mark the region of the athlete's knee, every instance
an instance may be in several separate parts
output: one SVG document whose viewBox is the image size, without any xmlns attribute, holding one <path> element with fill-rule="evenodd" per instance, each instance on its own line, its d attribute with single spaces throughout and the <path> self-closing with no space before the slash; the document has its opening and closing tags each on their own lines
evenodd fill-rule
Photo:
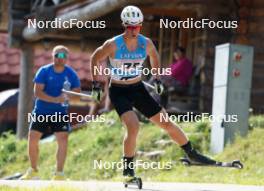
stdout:
<svg viewBox="0 0 264 191">
<path fill-rule="evenodd" d="M 68 135 L 66 133 L 64 134 L 61 133 L 60 135 L 56 135 L 56 138 L 59 145 L 66 145 L 68 141 Z"/>
<path fill-rule="evenodd" d="M 170 121 L 163 121 L 165 122 L 161 122 L 160 127 L 167 131 L 169 131 L 173 129 L 174 127 L 175 129 L 175 124 L 174 124 Z"/>
<path fill-rule="evenodd" d="M 66 145 L 68 141 L 69 140 L 65 137 L 61 137 L 63 138 L 58 139 L 58 144 L 61 145 Z"/>
<path fill-rule="evenodd" d="M 128 120 L 124 121 L 124 124 L 128 132 L 129 131 L 134 131 L 138 130 L 139 126 L 139 123 L 135 118 L 134 122 L 133 120 Z"/>
<path fill-rule="evenodd" d="M 138 134 L 139 130 L 139 127 L 133 127 L 135 128 L 128 129 L 126 134 L 128 138 L 136 138 Z"/>
<path fill-rule="evenodd" d="M 29 133 L 28 139 L 29 137 L 29 143 L 31 144 L 35 144 L 33 145 L 38 144 L 39 140 L 39 138 L 36 134 L 32 133 Z"/>
<path fill-rule="evenodd" d="M 139 130 L 139 123 L 136 121 L 134 121 L 130 123 L 126 123 L 126 130 L 128 135 L 131 136 L 136 136 L 138 134 Z"/>
</svg>

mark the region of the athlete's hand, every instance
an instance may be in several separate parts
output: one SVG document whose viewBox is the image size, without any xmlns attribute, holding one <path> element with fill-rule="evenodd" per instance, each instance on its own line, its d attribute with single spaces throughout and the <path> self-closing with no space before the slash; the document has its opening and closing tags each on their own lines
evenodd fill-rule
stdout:
<svg viewBox="0 0 264 191">
<path fill-rule="evenodd" d="M 154 84 L 153 84 L 155 88 L 155 92 L 160 95 L 163 93 L 164 89 L 164 87 L 160 80 L 156 79 L 154 80 Z"/>
<path fill-rule="evenodd" d="M 66 95 L 62 94 L 59 96 L 54 98 L 54 103 L 64 103 L 65 101 L 65 96 Z"/>
<path fill-rule="evenodd" d="M 98 81 L 93 81 L 92 84 L 92 92 L 91 94 L 92 98 L 98 102 L 100 101 L 103 95 L 102 87 L 101 87 L 100 83 L 96 82 Z"/>
</svg>

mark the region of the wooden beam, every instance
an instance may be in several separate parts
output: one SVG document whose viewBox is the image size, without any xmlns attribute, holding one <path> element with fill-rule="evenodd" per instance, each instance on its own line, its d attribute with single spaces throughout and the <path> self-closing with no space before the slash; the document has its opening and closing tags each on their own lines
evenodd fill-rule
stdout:
<svg viewBox="0 0 264 191">
<path fill-rule="evenodd" d="M 43 39 L 43 40 L 32 43 L 30 44 L 36 49 L 52 50 L 54 47 L 54 46 L 62 44 L 63 45 L 69 48 L 71 52 L 78 52 L 82 51 L 87 52 L 92 52 L 100 45 L 106 40 L 104 39 L 90 39 L 74 40 L 56 39 Z"/>
<path fill-rule="evenodd" d="M 4 74 L 5 75 L 1 74 L 0 77 L 0 81 L 1 83 L 12 84 L 17 84 L 18 80 L 18 76 L 15 75 L 13 76 L 14 75 Z M 2 84 L 1 87 L 2 89 Z"/>
<path fill-rule="evenodd" d="M 174 8 L 166 8 L 150 7 L 143 7 L 142 10 L 144 14 L 160 15 L 163 16 L 173 16 L 183 18 L 191 17 L 195 17 L 196 15 L 196 13 L 192 10 L 185 10 Z"/>
<path fill-rule="evenodd" d="M 5 10 L 8 10 L 8 2 L 7 0 L 4 0 L 0 1 L 1 6 L 0 4 L 0 6 L 1 10 L 0 8 L 0 30 L 7 31 L 8 25 L 8 11 Z"/>
<path fill-rule="evenodd" d="M 75 30 L 65 31 L 57 31 L 54 33 L 49 33 L 44 36 L 47 38 L 57 39 L 74 40 L 79 40 L 91 38 L 104 38 L 106 39 L 112 37 L 117 34 L 121 32 L 120 29 L 93 29 L 86 31 L 82 29 L 81 30 L 73 29 Z"/>
<path fill-rule="evenodd" d="M 56 14 L 56 18 L 62 22 L 69 21 L 72 19 L 77 19 L 75 20 L 82 21 L 93 20 L 97 18 L 105 15 L 128 4 L 140 2 L 139 0 L 100 0 L 93 2 L 84 6 L 70 11 L 62 14 L 58 14 L 58 12 L 63 12 L 59 9 Z M 51 29 L 45 33 L 40 31 L 35 28 L 31 28 L 25 27 L 23 31 L 23 36 L 26 40 L 31 41 L 35 41 L 39 40 L 43 38 L 48 34 L 53 33 L 58 30 L 64 30 L 67 28 Z M 150 2 L 149 1 L 149 0 L 145 0 L 144 3 Z"/>
<path fill-rule="evenodd" d="M 171 30 L 171 37 L 170 41 L 171 39 L 170 47 L 169 62 L 170 63 L 174 62 L 173 61 L 173 57 L 176 43 L 174 42 L 178 39 L 175 38 L 176 34 L 176 31 L 175 30 Z"/>
<path fill-rule="evenodd" d="M 17 137 L 20 139 L 25 138 L 27 137 L 28 129 L 29 124 L 27 120 L 28 113 L 31 113 L 33 104 L 33 100 L 31 99 L 33 96 L 33 81 L 32 83 L 33 77 L 33 73 L 34 53 L 34 49 L 29 45 L 25 45 L 22 49 L 21 60 L 21 70 L 19 82 L 19 97 L 18 108 L 17 129 Z"/>
<path fill-rule="evenodd" d="M 190 29 L 188 29 L 180 28 L 180 35 L 179 39 L 180 39 L 179 45 L 185 48 L 187 47 L 188 41 L 188 30 L 192 30 Z"/>
</svg>

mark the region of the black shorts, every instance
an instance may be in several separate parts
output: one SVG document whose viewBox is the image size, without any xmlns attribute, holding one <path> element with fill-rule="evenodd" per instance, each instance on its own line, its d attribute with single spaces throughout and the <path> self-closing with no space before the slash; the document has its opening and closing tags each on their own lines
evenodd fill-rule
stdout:
<svg viewBox="0 0 264 191">
<path fill-rule="evenodd" d="M 125 85 L 111 84 L 110 90 L 109 92 L 111 101 L 120 117 L 123 113 L 124 113 L 128 111 L 133 110 L 133 106 L 135 108 L 148 118 L 149 118 L 160 112 L 162 108 L 161 107 L 150 95 L 141 81 L 138 83 L 130 85 Z"/>
<path fill-rule="evenodd" d="M 36 121 L 31 120 L 29 128 L 31 130 L 35 130 L 42 133 L 46 135 L 55 133 L 56 132 L 70 132 L 71 128 L 70 124 L 68 122 L 60 121 L 54 122 L 56 121 L 51 121 L 48 117 L 48 120 L 42 121 L 44 122 L 40 121 L 36 120 Z"/>
</svg>

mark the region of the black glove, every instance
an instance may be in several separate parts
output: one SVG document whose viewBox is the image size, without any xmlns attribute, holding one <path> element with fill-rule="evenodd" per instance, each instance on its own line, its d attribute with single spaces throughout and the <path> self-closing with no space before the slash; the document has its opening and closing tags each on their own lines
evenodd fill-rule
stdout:
<svg viewBox="0 0 264 191">
<path fill-rule="evenodd" d="M 103 93 L 102 88 L 99 82 L 95 81 L 93 81 L 92 84 L 92 92 L 91 94 L 92 98 L 98 102 L 101 100 Z"/>
<path fill-rule="evenodd" d="M 155 88 L 155 92 L 160 95 L 163 93 L 164 89 L 164 87 L 160 80 L 156 79 L 155 79 L 153 84 Z"/>
</svg>

